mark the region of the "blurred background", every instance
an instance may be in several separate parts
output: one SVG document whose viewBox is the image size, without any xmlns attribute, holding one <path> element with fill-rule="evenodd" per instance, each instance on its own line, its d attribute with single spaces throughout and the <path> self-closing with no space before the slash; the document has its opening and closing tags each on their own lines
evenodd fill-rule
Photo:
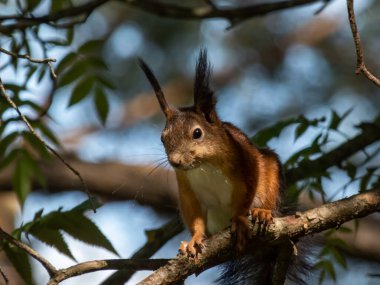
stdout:
<svg viewBox="0 0 380 285">
<path fill-rule="evenodd" d="M 21 85 L 28 80 L 25 89 L 17 95 L 43 106 L 50 102 L 47 116 L 42 120 L 60 142 L 59 150 L 72 160 L 99 165 L 110 163 L 130 166 L 136 176 L 127 173 L 120 175 L 102 190 L 94 190 L 107 202 L 95 213 L 87 214 L 110 241 L 121 257 L 128 258 L 146 243 L 145 231 L 160 227 L 177 213 L 172 199 L 165 204 L 164 199 L 151 201 L 149 195 L 154 196 L 165 187 L 175 199 L 175 183 L 169 166 L 164 164 L 153 170 L 166 155 L 160 141 L 160 133 L 164 125 L 164 119 L 149 83 L 138 66 L 136 58 L 141 57 L 149 64 L 159 80 L 170 104 L 180 106 L 192 104 L 192 87 L 196 58 L 201 48 L 206 48 L 213 68 L 212 84 L 218 99 L 217 111 L 222 119 L 233 123 L 251 136 L 279 121 L 302 115 L 309 121 L 318 120 L 318 126 L 310 126 L 296 139 L 297 124 L 288 126 L 267 142 L 277 153 L 285 164 L 296 153 L 310 146 L 319 134 L 328 132 L 329 123 L 335 115 L 343 118 L 337 132 L 329 132 L 328 141 L 324 143 L 321 153 L 333 148 L 359 133 L 358 124 L 376 119 L 380 109 L 380 89 L 363 76 L 355 75 L 356 56 L 347 14 L 346 0 L 317 1 L 312 4 L 275 12 L 233 24 L 224 19 L 185 20 L 160 17 L 120 1 L 110 1 L 94 10 L 84 22 L 75 26 L 72 31 L 42 24 L 37 31 L 27 31 L 30 53 L 37 59 L 45 56 L 37 37 L 47 41 L 47 56 L 58 59 L 54 66 L 58 74 L 58 81 L 54 88 L 48 72 L 30 78 L 20 63 L 17 68 L 9 64 L 7 55 L 0 53 L 1 77 L 5 84 Z M 380 274 L 380 229 L 378 215 L 366 218 L 360 225 L 357 233 L 342 233 L 340 237 L 351 246 L 351 251 L 343 251 L 344 262 L 332 252 L 322 258 L 332 262 L 336 278 L 336 283 L 332 274 L 326 274 L 322 284 L 379 284 L 379 279 L 370 274 Z M 66 211 L 88 198 L 73 182 L 73 187 L 63 186 L 48 190 L 37 187 L 27 197 L 21 211 L 14 192 L 1 191 L 2 214 L 0 222 L 3 228 L 12 229 L 32 220 L 38 210 L 44 207 L 44 214 L 62 207 Z M 379 2 L 369 1 L 356 1 L 355 10 L 364 47 L 367 66 L 380 76 Z M 354 181 L 342 170 L 335 168 L 330 171 L 330 178 L 322 180 L 324 194 L 304 184 L 298 185 L 305 207 L 311 207 L 322 201 L 336 200 L 358 192 L 359 180 Z M 118 258 L 112 252 L 83 243 L 64 233 L 71 251 L 78 262 L 95 259 Z M 31 246 L 60 268 L 77 263 L 31 236 Z M 365 150 L 372 155 L 364 166 L 365 154 L 360 153 L 355 156 L 352 163 L 356 162 L 358 175 L 370 167 L 379 167 L 378 143 Z M 180 241 L 189 238 L 189 233 L 183 232 L 170 240 L 152 257 L 167 258 L 175 256 Z M 98 284 L 112 272 L 96 272 L 67 280 L 61 284 Z M 185 284 L 211 284 L 218 274 L 217 269 L 210 269 L 197 277 L 191 276 Z M 33 278 L 37 284 L 44 284 L 49 279 L 46 271 L 37 263 L 32 260 Z M 14 14 L 20 11 L 16 1 L 6 1 L 0 7 L 1 16 Z M 12 36 L 0 35 L 0 45 L 6 49 L 13 49 L 13 44 L 22 38 L 16 32 Z M 261 3 L 252 1 L 214 1 L 219 7 L 230 8 Z M 54 7 L 50 1 L 37 1 L 33 15 L 44 15 Z M 143 271 L 134 275 L 127 284 L 134 284 L 150 273 Z M 6 132 L 25 130 L 20 121 L 8 126 Z M 182 1 L 181 6 L 205 6 L 205 1 Z M 22 110 L 32 118 L 37 111 L 23 105 Z M 96 78 L 88 81 L 99 89 L 86 90 L 86 77 Z M 101 179 L 107 180 L 112 170 L 108 169 L 93 175 L 105 175 Z M 90 57 L 98 63 L 86 65 L 80 60 Z M 320 276 L 317 270 L 311 284 L 317 284 Z M 70 43 L 60 45 L 52 41 L 64 41 L 71 36 Z M 15 116 L 15 111 L 8 111 L 2 118 Z M 85 1 L 73 1 L 76 6 Z M 139 195 L 138 203 L 132 198 Z"/>
</svg>

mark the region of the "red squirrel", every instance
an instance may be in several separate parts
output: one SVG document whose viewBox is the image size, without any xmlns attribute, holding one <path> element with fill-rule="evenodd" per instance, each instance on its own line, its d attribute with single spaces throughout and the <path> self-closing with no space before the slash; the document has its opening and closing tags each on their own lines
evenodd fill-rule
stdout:
<svg viewBox="0 0 380 285">
<path fill-rule="evenodd" d="M 281 168 L 277 155 L 270 150 L 259 148 L 252 144 L 248 137 L 240 130 L 231 123 L 221 121 L 215 109 L 216 99 L 209 83 L 211 72 L 206 50 L 201 50 L 197 61 L 194 85 L 194 105 L 190 107 L 174 108 L 168 105 L 157 79 L 143 60 L 139 59 L 140 66 L 154 89 L 161 108 L 166 118 L 166 124 L 161 137 L 167 156 L 168 160 L 175 170 L 179 192 L 179 206 L 184 222 L 191 233 L 192 237 L 190 241 L 181 243 L 180 252 L 195 256 L 201 252 L 203 240 L 208 236 L 220 231 L 229 226 L 236 235 L 236 239 L 238 250 L 243 248 L 249 235 L 249 215 L 260 222 L 270 223 L 278 211 L 280 194 Z"/>
</svg>

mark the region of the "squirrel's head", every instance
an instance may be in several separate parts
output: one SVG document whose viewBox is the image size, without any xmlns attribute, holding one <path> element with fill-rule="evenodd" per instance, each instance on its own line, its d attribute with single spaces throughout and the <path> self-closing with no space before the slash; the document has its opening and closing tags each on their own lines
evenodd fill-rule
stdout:
<svg viewBox="0 0 380 285">
<path fill-rule="evenodd" d="M 162 132 L 161 139 L 163 143 L 170 163 L 173 167 L 184 170 L 192 169 L 199 166 L 203 163 L 216 163 L 220 157 L 220 153 L 224 151 L 223 146 L 226 139 L 226 134 L 222 127 L 222 123 L 218 117 L 215 109 L 216 99 L 209 85 L 211 72 L 211 68 L 207 58 L 207 54 L 206 50 L 201 50 L 197 61 L 194 85 L 194 105 L 190 107 L 177 108 L 173 108 L 168 105 L 158 82 L 151 70 L 143 60 L 139 59 L 140 65 L 155 91 L 160 106 L 166 118 L 166 125 Z"/>
</svg>

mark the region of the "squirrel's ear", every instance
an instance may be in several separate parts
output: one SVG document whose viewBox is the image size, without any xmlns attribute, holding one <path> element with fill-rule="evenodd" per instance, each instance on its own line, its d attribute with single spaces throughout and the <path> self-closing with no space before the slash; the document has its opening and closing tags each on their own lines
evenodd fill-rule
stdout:
<svg viewBox="0 0 380 285">
<path fill-rule="evenodd" d="M 216 100 L 214 94 L 209 85 L 211 70 L 210 64 L 207 59 L 207 51 L 204 49 L 202 49 L 199 54 L 196 66 L 195 80 L 194 83 L 194 107 L 196 112 L 200 113 L 204 115 L 207 121 L 214 123 L 219 121 L 215 110 Z"/>
<path fill-rule="evenodd" d="M 139 64 L 146 76 L 154 90 L 157 98 L 159 102 L 161 108 L 164 114 L 167 119 L 175 112 L 168 104 L 165 98 L 161 88 L 158 82 L 158 81 L 149 67 L 141 58 L 138 58 Z"/>
</svg>

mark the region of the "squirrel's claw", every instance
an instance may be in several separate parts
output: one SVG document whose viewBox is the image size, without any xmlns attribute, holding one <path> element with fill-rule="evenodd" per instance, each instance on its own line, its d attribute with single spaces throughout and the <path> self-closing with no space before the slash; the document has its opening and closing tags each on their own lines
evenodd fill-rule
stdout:
<svg viewBox="0 0 380 285">
<path fill-rule="evenodd" d="M 251 211 L 252 221 L 255 222 L 262 223 L 267 225 L 273 222 L 273 220 L 272 211 L 270 210 L 258 208 L 254 208 L 249 211 Z"/>
<path fill-rule="evenodd" d="M 203 236 L 193 236 L 193 237 L 190 242 L 182 241 L 179 249 L 179 253 L 182 254 L 186 254 L 190 257 L 197 257 L 199 253 L 200 255 L 202 252 L 203 247 L 204 249 L 203 240 Z"/>
</svg>

